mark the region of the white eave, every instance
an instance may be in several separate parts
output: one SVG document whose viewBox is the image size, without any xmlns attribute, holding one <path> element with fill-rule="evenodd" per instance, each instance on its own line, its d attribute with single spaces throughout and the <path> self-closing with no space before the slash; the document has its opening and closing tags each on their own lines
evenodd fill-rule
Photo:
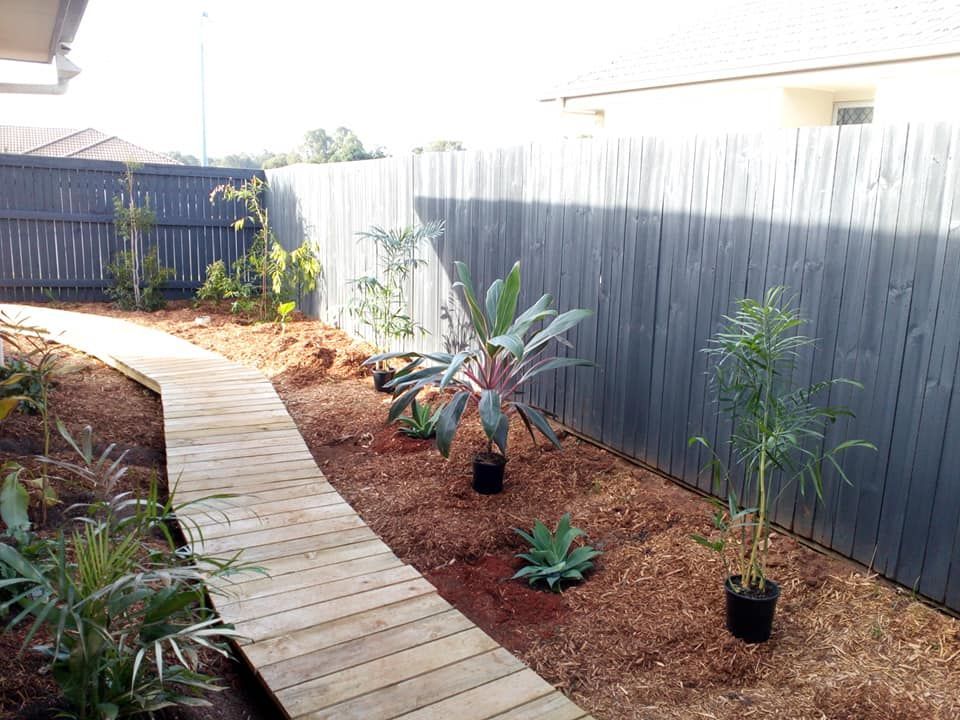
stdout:
<svg viewBox="0 0 960 720">
<path fill-rule="evenodd" d="M 0 69 L 0 93 L 25 93 L 58 94 L 65 92 L 69 80 L 81 70 L 66 57 L 77 31 L 87 5 L 87 0 L 0 0 L 0 59 L 17 63 L 35 63 L 48 65 L 55 71 L 56 81 L 51 83 L 41 83 L 17 81 L 5 82 Z"/>
</svg>

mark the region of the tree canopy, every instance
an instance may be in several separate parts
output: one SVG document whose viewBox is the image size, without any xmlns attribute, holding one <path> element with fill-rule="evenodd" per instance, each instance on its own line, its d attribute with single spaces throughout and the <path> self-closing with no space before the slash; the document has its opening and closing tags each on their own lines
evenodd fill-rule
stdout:
<svg viewBox="0 0 960 720">
<path fill-rule="evenodd" d="M 321 127 L 307 132 L 302 147 L 288 152 L 276 152 L 265 150 L 259 153 L 235 153 L 209 158 L 209 166 L 255 169 L 270 169 L 303 162 L 312 163 L 326 163 L 383 158 L 387 155 L 382 147 L 376 147 L 368 150 L 353 131 L 345 127 L 339 127 L 331 134 Z M 170 150 L 166 155 L 187 165 L 200 165 L 200 161 L 195 155 Z"/>
<path fill-rule="evenodd" d="M 463 143 L 458 140 L 437 139 L 423 146 L 414 147 L 412 151 L 415 154 L 420 154 L 424 152 L 436 152 L 459 151 L 465 150 Z"/>
</svg>

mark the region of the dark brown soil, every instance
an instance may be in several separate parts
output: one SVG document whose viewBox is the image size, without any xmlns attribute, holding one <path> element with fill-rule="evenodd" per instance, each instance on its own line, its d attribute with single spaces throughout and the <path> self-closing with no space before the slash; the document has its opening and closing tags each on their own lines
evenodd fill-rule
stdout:
<svg viewBox="0 0 960 720">
<path fill-rule="evenodd" d="M 710 510 L 701 498 L 672 482 L 570 436 L 560 451 L 535 443 L 516 426 L 511 430 L 505 489 L 500 495 L 480 496 L 470 488 L 471 456 L 485 446 L 474 416 L 468 414 L 447 461 L 429 443 L 398 437 L 384 422 L 390 398 L 375 391 L 360 364 L 370 348 L 321 323 L 303 320 L 289 324 L 284 335 L 273 325 L 243 325 L 213 309 L 180 305 L 153 315 L 119 313 L 99 304 L 75 309 L 110 314 L 156 326 L 264 371 L 274 382 L 322 469 L 342 494 L 401 557 L 421 570 L 451 602 L 597 718 L 612 720 L 640 718 L 855 718 L 866 720 L 960 717 L 960 622 L 915 601 L 908 593 L 880 583 L 856 566 L 818 554 L 783 535 L 772 537 L 770 571 L 783 587 L 772 641 L 751 647 L 731 638 L 723 626 L 722 566 L 716 556 L 691 541 L 690 534 L 711 532 Z M 566 511 L 589 536 L 589 542 L 604 552 L 587 581 L 556 596 L 508 579 L 517 567 L 512 557 L 526 548 L 512 528 L 529 528 L 537 517 L 552 525 Z M 198 314 L 212 317 L 207 327 L 193 323 Z"/>
<path fill-rule="evenodd" d="M 77 438 L 85 425 L 93 427 L 97 453 L 115 442 L 114 458 L 124 451 L 129 470 L 116 490 L 142 493 L 156 474 L 165 491 L 166 482 L 161 403 L 157 395 L 99 362 L 68 348 L 59 348 L 64 372 L 58 377 L 50 397 L 51 410 Z M 28 649 L 20 651 L 30 624 L 26 624 L 0 635 L 0 718 L 45 720 L 54 716 L 63 703 L 43 658 Z M 210 695 L 210 708 L 184 708 L 166 711 L 162 717 L 172 720 L 251 720 L 277 717 L 277 710 L 250 672 L 239 662 L 212 653 L 204 659 L 206 671 L 221 678 L 226 691 Z M 38 477 L 42 466 L 35 457 L 45 449 L 40 416 L 16 412 L 0 424 L 0 464 L 13 460 L 28 468 L 28 476 Z M 73 503 L 90 501 L 99 489 L 85 486 L 74 478 L 55 477 L 50 481 L 61 501 L 49 509 L 46 524 L 42 523 L 37 489 L 31 504 L 31 518 L 41 535 L 51 535 L 68 521 L 63 511 Z M 76 461 L 69 447 L 54 428 L 50 456 L 61 460 Z M 31 645 L 44 641 L 42 633 Z"/>
</svg>

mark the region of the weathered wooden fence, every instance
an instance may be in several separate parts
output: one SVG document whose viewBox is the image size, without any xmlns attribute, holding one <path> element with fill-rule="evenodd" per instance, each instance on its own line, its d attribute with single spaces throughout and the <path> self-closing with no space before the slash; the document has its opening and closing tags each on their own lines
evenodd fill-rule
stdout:
<svg viewBox="0 0 960 720">
<path fill-rule="evenodd" d="M 72 300 L 101 299 L 110 281 L 106 267 L 125 243 L 114 228 L 114 195 L 127 196 L 121 177 L 126 167 L 116 162 L 0 155 L 0 300 L 40 300 L 46 295 Z M 254 171 L 169 165 L 147 165 L 134 170 L 135 188 L 139 203 L 149 202 L 157 217 L 156 227 L 143 237 L 143 247 L 157 246 L 161 263 L 175 270 L 174 278 L 165 285 L 171 295 L 192 293 L 203 282 L 206 266 L 215 259 L 224 259 L 228 264 L 242 254 L 251 241 L 254 228 L 235 232 L 230 223 L 245 212 L 236 202 L 209 202 L 210 191 L 219 184 L 244 180 L 254 175 Z"/>
<path fill-rule="evenodd" d="M 563 308 L 586 306 L 597 314 L 573 335 L 577 355 L 597 361 L 597 370 L 567 370 L 533 388 L 533 400 L 572 428 L 701 489 L 710 490 L 702 453 L 687 446 L 690 435 L 703 434 L 721 446 L 731 431 L 710 400 L 703 348 L 737 298 L 761 295 L 769 286 L 787 284 L 820 343 L 798 368 L 800 382 L 840 375 L 864 382 L 865 392 L 838 386 L 826 400 L 850 405 L 858 417 L 836 423 L 827 440 L 859 436 L 877 444 L 879 452 L 853 451 L 844 459 L 852 484 L 844 485 L 827 469 L 824 504 L 787 487 L 777 503 L 777 522 L 956 609 L 960 607 L 960 161 L 960 126 L 852 126 L 778 131 L 760 135 L 594 140 L 484 152 L 449 153 L 323 166 L 297 166 L 269 172 L 271 217 L 286 244 L 313 238 L 322 248 L 326 280 L 308 310 L 357 331 L 348 311 L 351 279 L 373 268 L 374 256 L 355 233 L 373 224 L 394 225 L 443 218 L 447 234 L 425 253 L 429 263 L 417 272 L 412 289 L 413 314 L 430 332 L 420 345 L 453 348 L 464 341 L 463 315 L 451 289 L 452 261 L 466 260 L 483 286 L 522 260 L 525 303 L 550 290 Z"/>
</svg>

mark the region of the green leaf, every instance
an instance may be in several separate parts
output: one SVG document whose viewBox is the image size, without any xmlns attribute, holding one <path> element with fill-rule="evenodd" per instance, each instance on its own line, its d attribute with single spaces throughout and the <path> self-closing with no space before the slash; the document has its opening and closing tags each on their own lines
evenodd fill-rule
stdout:
<svg viewBox="0 0 960 720">
<path fill-rule="evenodd" d="M 505 455 L 506 435 L 504 431 L 506 419 L 502 412 L 500 394 L 495 390 L 483 390 L 480 395 L 479 406 L 479 412 L 482 426 L 486 435 L 491 442 L 495 441 Z"/>
<path fill-rule="evenodd" d="M 536 428 L 555 446 L 559 448 L 560 444 L 559 440 L 548 422 L 540 412 L 525 404 L 517 402 L 512 403 L 526 422 Z"/>
<path fill-rule="evenodd" d="M 504 282 L 502 279 L 496 279 L 489 287 L 486 294 L 485 303 L 486 315 L 491 332 L 494 336 L 500 332 L 497 329 L 497 310 L 503 290 Z"/>
<path fill-rule="evenodd" d="M 502 334 L 494 337 L 488 341 L 488 345 L 495 347 L 503 347 L 515 357 L 521 359 L 524 353 L 524 345 L 521 338 L 516 335 L 506 334 Z"/>
<path fill-rule="evenodd" d="M 456 394 L 444 408 L 438 419 L 436 429 L 436 438 L 438 449 L 444 457 L 449 457 L 450 447 L 459 425 L 460 420 L 470 397 L 470 392 L 462 391 Z"/>
<path fill-rule="evenodd" d="M 528 357 L 543 348 L 549 340 L 564 334 L 580 322 L 594 313 L 588 309 L 574 309 L 559 315 L 545 328 L 532 337 L 527 346 L 525 353 Z"/>
<path fill-rule="evenodd" d="M 469 269 L 463 262 L 455 262 L 454 266 L 459 279 L 459 283 L 455 283 L 454 287 L 461 287 L 471 316 L 473 327 L 481 343 L 485 343 L 490 335 L 486 319 L 477 299 Z"/>
<path fill-rule="evenodd" d="M 0 517 L 10 532 L 29 530 L 30 522 L 28 513 L 29 495 L 19 480 L 19 472 L 15 471 L 7 475 L 0 490 Z"/>
<path fill-rule="evenodd" d="M 496 307 L 495 320 L 492 334 L 499 335 L 506 333 L 514 320 L 521 287 L 520 263 L 516 261 L 503 283 L 502 289 Z"/>
</svg>

